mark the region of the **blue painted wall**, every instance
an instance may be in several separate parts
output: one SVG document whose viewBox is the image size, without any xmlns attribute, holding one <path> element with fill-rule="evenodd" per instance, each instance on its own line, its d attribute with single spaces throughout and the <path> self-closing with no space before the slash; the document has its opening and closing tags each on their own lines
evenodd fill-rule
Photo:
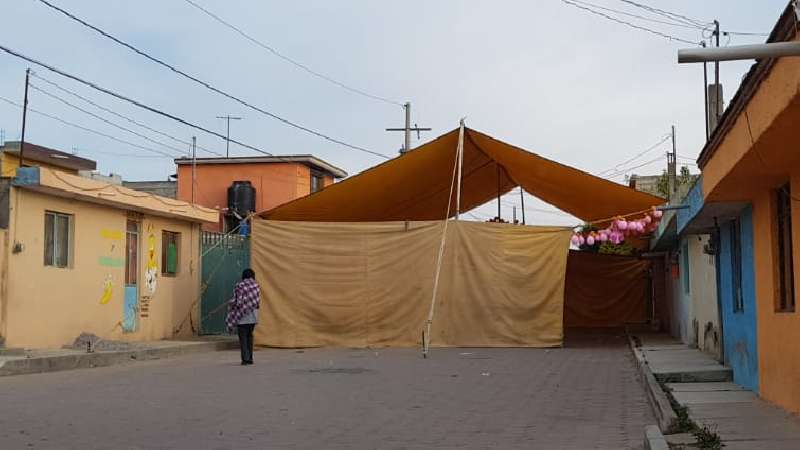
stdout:
<svg viewBox="0 0 800 450">
<path fill-rule="evenodd" d="M 677 233 L 680 234 L 689 223 L 702 209 L 704 204 L 704 200 L 702 186 L 702 177 L 698 177 L 698 178 L 681 203 L 689 207 L 686 209 L 681 209 L 677 211 Z"/>
<path fill-rule="evenodd" d="M 733 369 L 734 382 L 758 393 L 758 369 L 756 309 L 754 270 L 752 207 L 747 207 L 740 213 L 740 232 L 742 272 L 741 277 L 741 288 L 743 299 L 743 311 L 734 312 L 734 304 L 731 231 L 732 222 L 720 223 L 719 278 L 723 325 L 723 340 L 725 363 Z"/>
</svg>

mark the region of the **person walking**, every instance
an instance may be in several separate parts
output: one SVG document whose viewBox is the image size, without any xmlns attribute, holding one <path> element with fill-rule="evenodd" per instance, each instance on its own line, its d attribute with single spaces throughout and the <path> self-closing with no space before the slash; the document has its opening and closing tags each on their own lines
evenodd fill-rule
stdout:
<svg viewBox="0 0 800 450">
<path fill-rule="evenodd" d="M 241 352 L 241 365 L 253 365 L 253 330 L 258 321 L 258 312 L 260 304 L 260 287 L 255 278 L 255 272 L 248 268 L 243 271 L 241 281 L 234 287 L 234 296 L 230 300 L 228 306 L 228 313 L 226 317 L 226 324 L 230 332 L 237 328 Z"/>
</svg>

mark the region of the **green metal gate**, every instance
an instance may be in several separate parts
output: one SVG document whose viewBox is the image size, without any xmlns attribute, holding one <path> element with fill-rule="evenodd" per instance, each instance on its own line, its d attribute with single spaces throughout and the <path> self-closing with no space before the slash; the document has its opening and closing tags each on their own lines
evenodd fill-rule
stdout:
<svg viewBox="0 0 800 450">
<path fill-rule="evenodd" d="M 227 333 L 225 322 L 227 311 L 226 303 L 232 297 L 235 284 L 240 280 L 242 271 L 250 266 L 250 240 L 248 236 L 232 235 L 226 235 L 221 233 L 203 232 L 201 238 L 202 272 L 202 293 L 200 309 L 200 334 L 223 334 Z"/>
</svg>

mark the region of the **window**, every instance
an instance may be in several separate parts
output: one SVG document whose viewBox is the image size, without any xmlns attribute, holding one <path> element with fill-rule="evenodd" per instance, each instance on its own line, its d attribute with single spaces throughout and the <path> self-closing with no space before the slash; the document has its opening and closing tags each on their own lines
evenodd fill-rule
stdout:
<svg viewBox="0 0 800 450">
<path fill-rule="evenodd" d="M 162 268 L 162 275 L 167 276 L 176 276 L 178 272 L 180 241 L 180 233 L 178 233 L 167 231 L 162 231 L 162 256 L 161 260 Z"/>
<path fill-rule="evenodd" d="M 739 219 L 735 219 L 730 222 L 729 234 L 731 249 L 731 254 L 730 258 L 732 282 L 731 284 L 733 304 L 733 311 L 740 314 L 744 309 L 743 295 L 741 286 L 742 274 L 741 239 L 741 225 Z"/>
<path fill-rule="evenodd" d="M 778 300 L 776 306 L 777 312 L 793 312 L 795 309 L 793 270 L 792 234 L 791 213 L 791 195 L 789 183 L 776 190 L 777 252 L 778 284 Z"/>
<path fill-rule="evenodd" d="M 139 223 L 134 220 L 128 219 L 126 223 L 126 254 L 125 277 L 125 284 L 129 286 L 134 286 L 138 284 L 138 263 Z"/>
<path fill-rule="evenodd" d="M 689 256 L 688 243 L 684 242 L 682 246 L 681 254 L 682 258 L 681 267 L 682 280 L 684 291 L 684 293 L 689 294 L 690 292 L 690 281 Z"/>
<path fill-rule="evenodd" d="M 45 212 L 45 226 L 44 265 L 62 268 L 68 267 L 70 260 L 71 238 L 71 227 L 72 217 L 71 215 L 54 212 Z"/>
<path fill-rule="evenodd" d="M 312 171 L 311 174 L 310 188 L 310 192 L 313 193 L 320 191 L 324 188 L 324 176 L 318 172 Z"/>
</svg>

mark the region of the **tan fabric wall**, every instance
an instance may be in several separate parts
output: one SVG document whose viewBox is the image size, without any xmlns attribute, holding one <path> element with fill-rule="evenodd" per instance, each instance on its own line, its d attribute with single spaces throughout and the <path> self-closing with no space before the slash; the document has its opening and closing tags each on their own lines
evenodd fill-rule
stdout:
<svg viewBox="0 0 800 450">
<path fill-rule="evenodd" d="M 256 336 L 256 344 L 280 347 L 348 346 L 419 346 L 428 313 L 443 222 L 320 223 L 316 222 L 287 222 L 256 220 L 253 227 L 252 263 L 262 287 L 262 306 Z M 570 234 L 569 229 L 450 221 L 436 313 L 432 330 L 432 346 L 542 347 L 559 346 L 562 341 L 564 279 Z"/>
<path fill-rule="evenodd" d="M 628 324 L 647 322 L 647 303 L 650 299 L 649 285 L 649 274 L 650 262 L 633 257 L 617 256 L 575 251 L 571 251 L 567 262 L 564 322 L 566 327 L 616 327 Z"/>
</svg>

